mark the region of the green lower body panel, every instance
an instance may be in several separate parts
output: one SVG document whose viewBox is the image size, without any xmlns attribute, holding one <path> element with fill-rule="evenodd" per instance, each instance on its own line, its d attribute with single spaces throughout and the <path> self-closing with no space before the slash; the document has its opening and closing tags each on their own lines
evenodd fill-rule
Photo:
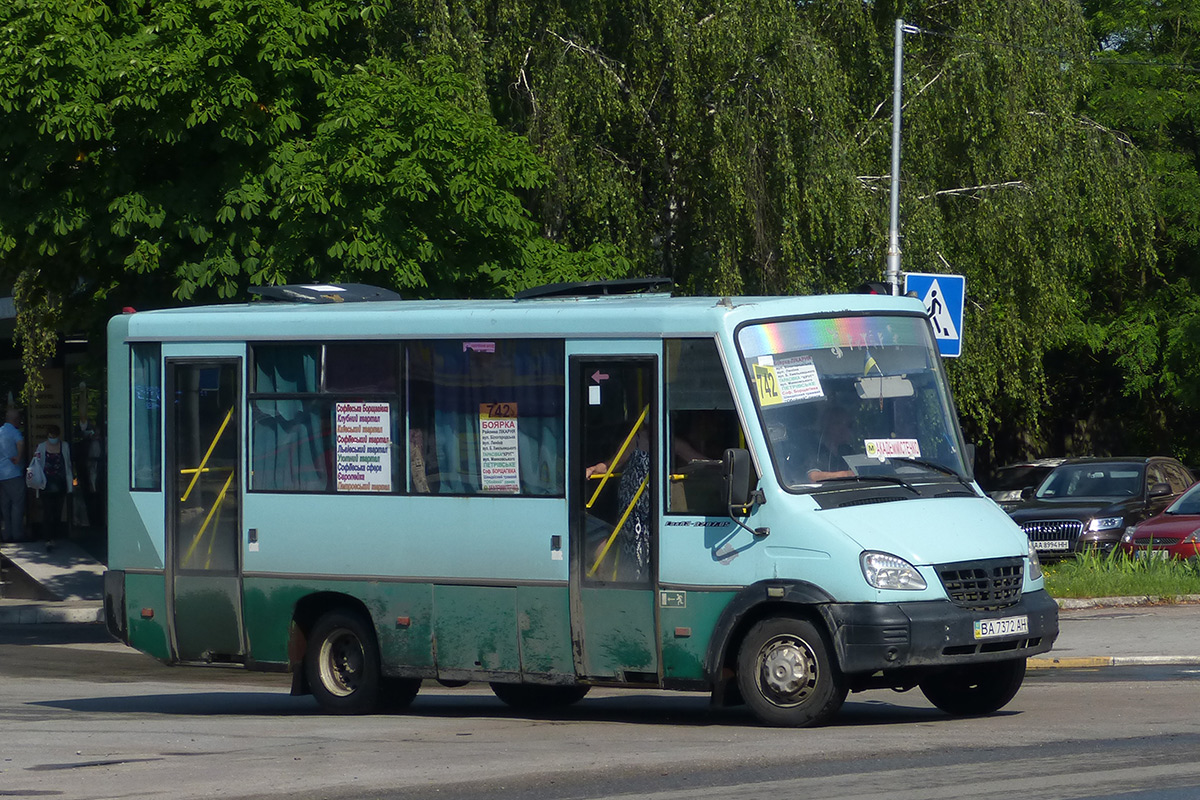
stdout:
<svg viewBox="0 0 1200 800">
<path fill-rule="evenodd" d="M 472 673 L 531 675 L 550 678 L 574 675 L 567 586 L 486 587 L 396 582 L 250 577 L 244 579 L 245 620 L 250 660 L 262 664 L 287 664 L 290 623 L 298 607 L 304 602 L 317 609 L 341 602 L 363 606 L 373 619 L 385 674 L 424 673 L 428 675 Z"/>
<path fill-rule="evenodd" d="M 131 646 L 162 661 L 172 660 L 168 634 L 168 615 L 165 579 L 163 573 L 133 573 L 126 571 L 125 576 L 125 601 L 128 626 L 128 641 Z"/>
<path fill-rule="evenodd" d="M 734 596 L 735 592 L 660 591 L 660 614 L 663 673 L 664 680 L 697 681 L 705 678 L 704 667 L 713 632 L 720 616 Z"/>
</svg>

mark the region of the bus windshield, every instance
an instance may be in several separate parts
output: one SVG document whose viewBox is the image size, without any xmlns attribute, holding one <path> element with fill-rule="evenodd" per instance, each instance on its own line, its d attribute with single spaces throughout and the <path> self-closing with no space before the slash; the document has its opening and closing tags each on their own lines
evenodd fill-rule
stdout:
<svg viewBox="0 0 1200 800">
<path fill-rule="evenodd" d="M 811 491 L 830 481 L 876 478 L 885 481 L 967 480 L 961 441 L 940 365 L 940 357 L 926 320 L 919 317 L 856 316 L 768 322 L 744 326 L 738 333 L 738 344 L 779 480 L 788 490 Z"/>
</svg>

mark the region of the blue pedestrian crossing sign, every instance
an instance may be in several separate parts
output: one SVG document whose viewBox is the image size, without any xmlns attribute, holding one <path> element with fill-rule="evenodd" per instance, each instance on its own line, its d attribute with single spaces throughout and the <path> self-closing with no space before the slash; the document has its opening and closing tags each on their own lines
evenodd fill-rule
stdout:
<svg viewBox="0 0 1200 800">
<path fill-rule="evenodd" d="M 965 276 L 959 275 L 916 273 L 905 273 L 905 294 L 913 293 L 924 305 L 934 332 L 941 356 L 956 357 L 961 354 L 965 289 Z"/>
</svg>

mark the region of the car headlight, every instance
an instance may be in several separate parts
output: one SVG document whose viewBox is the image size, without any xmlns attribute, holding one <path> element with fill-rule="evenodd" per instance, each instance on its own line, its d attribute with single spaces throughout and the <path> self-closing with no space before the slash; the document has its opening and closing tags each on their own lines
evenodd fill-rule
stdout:
<svg viewBox="0 0 1200 800">
<path fill-rule="evenodd" d="M 1120 528 L 1123 522 L 1123 517 L 1094 518 L 1090 521 L 1087 529 L 1092 532 L 1110 530 Z"/>
<path fill-rule="evenodd" d="M 1043 573 L 1037 551 L 1031 540 L 1028 544 L 1029 572 L 1028 576 L 1031 581 L 1037 580 L 1043 577 Z"/>
<path fill-rule="evenodd" d="M 1127 528 L 1121 540 L 1122 542 L 1127 544 L 1132 542 L 1138 526 L 1132 526 Z"/>
<path fill-rule="evenodd" d="M 914 590 L 914 591 L 927 589 L 927 583 L 912 564 L 896 556 L 879 552 L 864 552 L 860 558 L 861 567 L 868 584 L 877 589 Z"/>
<path fill-rule="evenodd" d="M 1181 544 L 1195 544 L 1200 543 L 1200 527 L 1186 536 L 1181 542 Z"/>
</svg>

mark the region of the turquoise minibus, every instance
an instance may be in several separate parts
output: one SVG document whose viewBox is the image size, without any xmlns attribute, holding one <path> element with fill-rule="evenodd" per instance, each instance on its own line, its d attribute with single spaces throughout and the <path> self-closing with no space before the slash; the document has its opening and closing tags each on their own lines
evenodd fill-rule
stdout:
<svg viewBox="0 0 1200 800">
<path fill-rule="evenodd" d="M 975 483 L 932 329 L 919 300 L 866 294 L 796 297 L 673 297 L 662 280 L 638 280 L 545 286 L 506 300 L 410 301 L 354 284 L 269 287 L 250 303 L 123 313 L 109 322 L 109 555 L 104 594 L 108 628 L 119 640 L 170 664 L 219 664 L 290 672 L 293 694 L 311 694 L 330 713 L 360 713 L 409 705 L 424 682 L 487 682 L 504 703 L 529 710 L 580 701 L 592 686 L 708 691 L 716 704 L 745 704 L 765 725 L 812 726 L 832 719 L 850 691 L 919 689 L 937 707 L 953 715 L 984 715 L 1007 705 L 1022 684 L 1027 658 L 1052 648 L 1059 620 L 1028 538 Z"/>
</svg>

